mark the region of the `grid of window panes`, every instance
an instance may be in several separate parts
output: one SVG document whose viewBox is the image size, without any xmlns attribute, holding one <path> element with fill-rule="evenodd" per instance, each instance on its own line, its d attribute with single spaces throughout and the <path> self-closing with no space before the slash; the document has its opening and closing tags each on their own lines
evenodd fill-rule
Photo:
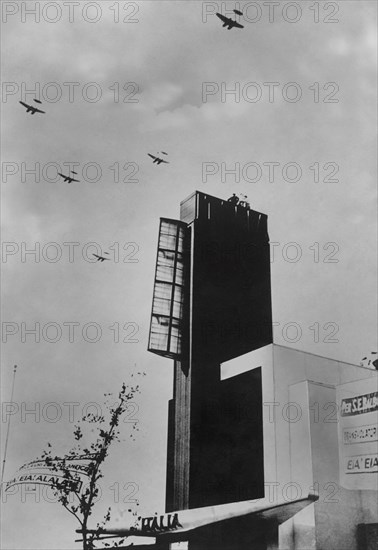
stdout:
<svg viewBox="0 0 378 550">
<path fill-rule="evenodd" d="M 183 311 L 184 289 L 184 268 L 183 247 L 185 231 L 185 225 L 181 222 L 173 220 L 161 219 L 160 226 L 156 270 L 149 341 L 148 350 L 171 358 L 177 358 L 181 352 L 182 337 L 181 330 Z"/>
</svg>

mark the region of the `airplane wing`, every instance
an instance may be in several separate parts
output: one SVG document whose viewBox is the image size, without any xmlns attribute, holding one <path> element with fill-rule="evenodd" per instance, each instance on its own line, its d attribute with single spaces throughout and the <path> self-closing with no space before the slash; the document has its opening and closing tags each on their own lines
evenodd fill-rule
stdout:
<svg viewBox="0 0 378 550">
<path fill-rule="evenodd" d="M 234 519 L 244 516 L 250 516 L 252 522 L 258 523 L 265 520 L 274 520 L 279 524 L 283 523 L 307 506 L 318 500 L 318 495 L 310 492 L 307 497 L 290 501 L 284 500 L 271 504 L 267 498 L 261 499 L 237 502 L 194 509 L 190 509 L 140 518 L 134 526 L 129 525 L 124 526 L 118 525 L 110 526 L 101 530 L 101 534 L 121 537 L 130 536 L 156 537 L 158 541 L 166 540 L 172 542 L 186 539 L 188 535 L 211 524 Z"/>
<path fill-rule="evenodd" d="M 70 183 L 73 182 L 78 182 L 81 181 L 73 178 L 68 178 L 70 179 Z"/>
<path fill-rule="evenodd" d="M 216 13 L 216 14 L 223 22 L 228 24 L 232 23 L 232 20 L 219 13 Z"/>
<path fill-rule="evenodd" d="M 157 157 L 153 155 L 148 153 L 148 156 L 155 160 L 156 160 Z"/>
<path fill-rule="evenodd" d="M 36 112 L 45 114 L 45 111 L 39 109 L 34 107 L 32 107 L 34 113 Z"/>
<path fill-rule="evenodd" d="M 159 159 L 159 163 L 158 161 L 159 165 L 161 163 L 169 163 L 169 161 L 166 161 L 162 159 Z"/>
<path fill-rule="evenodd" d="M 93 252 L 93 256 L 97 258 L 97 261 L 101 261 L 102 262 L 106 260 L 110 260 L 110 258 L 106 258 L 98 255 L 94 253 Z"/>
<path fill-rule="evenodd" d="M 28 109 L 31 107 L 29 105 L 21 101 L 18 102 L 23 105 L 23 106 Z"/>
<path fill-rule="evenodd" d="M 72 183 L 70 182 L 73 181 L 73 178 L 69 178 L 71 177 L 65 175 L 61 173 L 58 173 L 58 175 L 62 177 L 64 180 L 64 182 Z"/>
<path fill-rule="evenodd" d="M 244 28 L 244 26 L 235 21 L 232 22 L 233 27 L 242 28 Z"/>
</svg>

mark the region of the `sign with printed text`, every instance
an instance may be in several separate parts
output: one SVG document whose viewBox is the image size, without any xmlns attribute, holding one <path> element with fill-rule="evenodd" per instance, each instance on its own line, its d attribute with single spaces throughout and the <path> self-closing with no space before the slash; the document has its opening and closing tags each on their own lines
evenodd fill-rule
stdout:
<svg viewBox="0 0 378 550">
<path fill-rule="evenodd" d="M 341 385 L 337 387 L 337 399 L 340 413 L 338 426 L 339 444 L 340 485 L 347 489 L 360 490 L 367 490 L 378 489 L 378 391 L 371 390 L 378 387 L 378 377 L 373 372 L 371 377 Z"/>
<path fill-rule="evenodd" d="M 342 399 L 341 406 L 341 416 L 354 416 L 354 415 L 377 411 L 378 409 L 378 391 L 353 398 Z"/>
<path fill-rule="evenodd" d="M 21 466 L 13 478 L 5 484 L 5 491 L 16 485 L 46 485 L 53 486 L 59 483 L 67 482 L 71 486 L 73 491 L 80 491 L 83 484 L 83 480 L 88 476 L 91 469 L 91 465 L 99 456 L 95 454 L 88 454 L 86 455 L 77 455 L 66 458 L 63 465 L 62 459 L 52 459 L 50 465 L 46 461 L 41 459 L 32 461 Z M 69 472 L 71 476 L 71 480 L 66 481 L 65 472 Z"/>
<path fill-rule="evenodd" d="M 366 441 L 378 441 L 378 427 L 375 423 L 371 425 L 366 425 L 358 427 L 348 428 L 343 428 L 343 441 L 346 445 L 365 442 Z"/>
<path fill-rule="evenodd" d="M 375 454 L 371 454 L 359 456 L 353 456 L 349 457 L 345 460 L 346 464 L 346 474 L 367 473 L 378 473 L 378 456 L 376 452 Z"/>
</svg>

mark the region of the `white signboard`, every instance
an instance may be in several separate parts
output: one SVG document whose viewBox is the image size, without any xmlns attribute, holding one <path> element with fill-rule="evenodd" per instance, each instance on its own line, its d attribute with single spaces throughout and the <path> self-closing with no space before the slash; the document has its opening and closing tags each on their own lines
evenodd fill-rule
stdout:
<svg viewBox="0 0 378 550">
<path fill-rule="evenodd" d="M 378 490 L 378 377 L 373 377 L 338 386 L 337 393 L 339 416 L 339 453 L 340 475 L 340 485 L 348 489 L 361 490 Z"/>
</svg>

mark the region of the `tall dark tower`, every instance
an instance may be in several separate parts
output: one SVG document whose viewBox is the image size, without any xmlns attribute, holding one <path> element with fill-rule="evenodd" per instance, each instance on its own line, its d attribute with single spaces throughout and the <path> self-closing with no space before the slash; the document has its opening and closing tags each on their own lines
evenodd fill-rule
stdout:
<svg viewBox="0 0 378 550">
<path fill-rule="evenodd" d="M 161 218 L 149 344 L 149 351 L 174 359 L 174 395 L 169 405 L 167 480 L 166 506 L 168 511 L 220 504 L 262 497 L 264 492 L 261 373 L 258 369 L 221 381 L 220 367 L 221 363 L 266 345 L 272 343 L 272 327 L 269 242 L 266 215 L 203 193 L 196 192 L 181 203 L 181 221 Z"/>
</svg>

